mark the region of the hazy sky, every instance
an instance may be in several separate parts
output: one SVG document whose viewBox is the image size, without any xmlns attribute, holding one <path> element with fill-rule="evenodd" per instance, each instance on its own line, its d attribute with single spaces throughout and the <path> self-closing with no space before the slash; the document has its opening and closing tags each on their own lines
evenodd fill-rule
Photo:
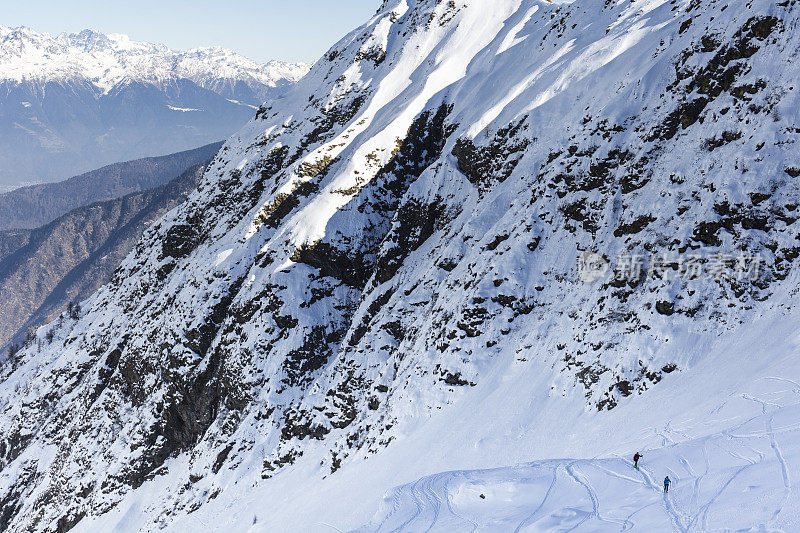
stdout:
<svg viewBox="0 0 800 533">
<path fill-rule="evenodd" d="M 106 0 L 30 0 L 24 1 L 3 1 L 0 11 L 0 24 L 7 26 L 28 26 L 36 30 L 53 34 L 91 28 L 107 33 L 122 33 L 130 35 L 133 40 L 163 43 L 174 49 L 185 49 L 198 46 L 221 45 L 260 61 L 274 58 L 312 62 L 348 32 L 366 21 L 378 8 L 381 0 L 139 0 L 110 2 Z"/>
</svg>

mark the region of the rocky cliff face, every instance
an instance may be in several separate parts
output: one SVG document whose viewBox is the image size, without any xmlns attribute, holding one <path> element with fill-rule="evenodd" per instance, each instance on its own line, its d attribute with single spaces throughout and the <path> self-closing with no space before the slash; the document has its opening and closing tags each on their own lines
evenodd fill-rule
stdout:
<svg viewBox="0 0 800 533">
<path fill-rule="evenodd" d="M 223 48 L 201 48 L 178 53 L 161 45 L 136 42 L 123 35 L 105 35 L 91 30 L 54 37 L 25 28 L 0 27 L 0 151 L 0 186 L 60 179 L 116 162 L 181 151 L 227 138 L 251 118 L 255 108 L 267 99 L 276 97 L 308 70 L 307 65 L 273 61 L 262 65 Z"/>
<path fill-rule="evenodd" d="M 154 529 L 202 507 L 231 487 L 232 480 L 280 484 L 289 464 L 321 478 L 377 454 L 415 430 L 419 420 L 452 408 L 474 387 L 508 388 L 498 372 L 529 375 L 532 397 L 578 396 L 589 411 L 605 411 L 645 393 L 672 372 L 689 372 L 704 356 L 704 345 L 757 315 L 777 316 L 794 301 L 798 240 L 797 90 L 798 7 L 791 2 L 591 1 L 557 5 L 530 0 L 468 1 L 405 0 L 385 3 L 374 18 L 335 46 L 284 98 L 261 107 L 252 122 L 226 144 L 189 200 L 150 227 L 108 285 L 83 304 L 80 313 L 41 330 L 36 342 L 3 370 L 1 423 L 2 526 L 15 530 L 69 529 L 114 509 L 129 494 L 159 494 L 138 510 L 141 527 Z M 624 267 L 644 255 L 643 271 Z M 577 270 L 580 257 L 595 270 Z M 745 258 L 747 275 L 735 263 Z"/>
</svg>

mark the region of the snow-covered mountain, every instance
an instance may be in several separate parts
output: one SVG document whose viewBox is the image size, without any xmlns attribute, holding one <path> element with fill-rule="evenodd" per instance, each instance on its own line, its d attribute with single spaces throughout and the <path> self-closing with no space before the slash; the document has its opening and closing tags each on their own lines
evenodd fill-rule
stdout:
<svg viewBox="0 0 800 533">
<path fill-rule="evenodd" d="M 800 168 L 798 153 L 799 5 L 771 0 L 587 0 L 566 5 L 530 0 L 386 0 L 372 19 L 337 44 L 284 97 L 261 106 L 254 120 L 225 144 L 191 198 L 151 227 L 108 285 L 81 305 L 81 312 L 50 324 L 4 368 L 0 391 L 0 526 L 15 531 L 197 530 L 240 531 L 437 531 L 798 530 L 800 497 L 793 483 L 800 475 L 800 339 L 797 334 Z M 646 455 L 639 473 L 622 459 L 639 449 Z M 658 485 L 667 473 L 675 484 L 666 497 Z"/>
<path fill-rule="evenodd" d="M 24 28 L 0 27 L 0 132 L 0 182 L 13 183 L 60 178 L 118 161 L 179 151 L 228 137 L 252 117 L 253 108 L 278 95 L 308 71 L 308 65 L 276 61 L 260 64 L 221 47 L 174 51 L 162 45 L 136 42 L 124 35 L 106 35 L 92 30 L 54 36 Z"/>
<path fill-rule="evenodd" d="M 240 84 L 250 89 L 252 96 L 243 101 L 249 105 L 258 105 L 268 98 L 271 89 L 286 85 L 301 78 L 309 70 L 306 65 L 273 60 L 263 65 L 222 47 L 198 48 L 186 51 L 174 51 L 163 45 L 132 41 L 128 36 L 119 34 L 106 35 L 92 30 L 85 30 L 76 34 L 62 34 L 55 37 L 23 27 L 9 28 L 0 26 L 0 78 L 19 82 L 28 81 L 86 80 L 107 93 L 123 82 L 149 83 L 157 85 L 172 82 L 175 78 L 191 80 L 202 87 L 222 94 L 221 86 L 232 92 Z"/>
</svg>

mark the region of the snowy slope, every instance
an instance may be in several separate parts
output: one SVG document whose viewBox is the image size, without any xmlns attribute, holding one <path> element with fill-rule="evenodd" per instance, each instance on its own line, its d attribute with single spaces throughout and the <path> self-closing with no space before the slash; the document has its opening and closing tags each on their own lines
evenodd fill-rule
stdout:
<svg viewBox="0 0 800 533">
<path fill-rule="evenodd" d="M 82 305 L 81 315 L 50 326 L 5 370 L 0 389 L 0 515 L 11 530 L 77 529 L 295 531 L 357 528 L 426 530 L 443 501 L 479 524 L 582 520 L 585 530 L 639 523 L 639 529 L 797 528 L 795 387 L 796 355 L 799 163 L 797 156 L 798 9 L 795 3 L 636 0 L 555 5 L 534 0 L 465 1 L 395 0 L 385 2 L 373 19 L 338 43 L 283 98 L 263 104 L 253 121 L 226 143 L 190 200 L 151 227 L 108 285 Z M 643 254 L 647 264 L 637 277 L 615 279 L 613 271 L 582 279 L 577 263 L 589 251 L 619 266 L 621 256 Z M 633 476 L 618 459 L 643 448 L 647 478 Z M 744 490 L 765 509 L 746 519 L 734 512 Z M 759 270 L 743 277 L 726 257 L 760 257 Z M 663 472 L 675 475 L 675 499 L 664 499 L 653 490 Z M 551 504 L 535 487 L 557 472 Z M 482 512 L 468 483 L 490 485 Z M 701 450 L 718 448 L 725 459 L 704 468 Z M 457 519 L 440 510 L 444 530 Z M 518 464 L 517 471 L 474 472 Z M 633 494 L 621 500 L 619 486 Z"/>
<path fill-rule="evenodd" d="M 749 378 L 721 374 L 718 367 L 696 369 L 703 379 L 691 379 L 691 385 L 674 383 L 671 391 L 662 390 L 639 406 L 625 409 L 599 424 L 610 429 L 605 436 L 595 438 L 596 427 L 584 434 L 579 458 L 542 460 L 510 467 L 438 473 L 388 492 L 378 513 L 361 531 L 670 531 L 795 531 L 800 524 L 800 498 L 795 481 L 800 473 L 800 383 L 784 376 L 798 377 L 796 332 L 791 331 L 792 340 L 782 346 L 791 356 L 768 368 L 761 364 Z M 744 343 L 727 347 L 724 362 L 745 360 Z M 631 445 L 647 443 L 639 471 L 633 469 Z M 706 389 L 711 382 L 715 398 L 698 406 L 698 389 Z M 667 474 L 672 480 L 669 494 L 664 494 L 662 481 Z"/>
<path fill-rule="evenodd" d="M 136 42 L 123 35 L 106 35 L 90 30 L 53 37 L 24 27 L 12 29 L 0 26 L 0 183 L 9 185 L 58 179 L 120 161 L 175 152 L 227 138 L 251 118 L 256 108 L 267 99 L 275 98 L 307 72 L 308 65 L 276 61 L 260 64 L 221 47 L 174 51 L 162 45 Z"/>
<path fill-rule="evenodd" d="M 244 470 L 226 480 L 225 491 L 195 512 L 177 520 L 168 530 L 185 531 L 201 528 L 217 531 L 391 531 L 406 523 L 404 531 L 563 531 L 578 526 L 574 531 L 714 531 L 737 530 L 795 531 L 800 520 L 800 502 L 796 481 L 800 477 L 800 420 L 797 379 L 800 344 L 793 315 L 756 322 L 710 345 L 705 361 L 688 372 L 666 378 L 661 386 L 608 412 L 598 413 L 582 410 L 579 398 L 534 398 L 529 393 L 538 376 L 511 366 L 498 370 L 488 383 L 471 391 L 456 405 L 429 418 L 377 456 L 349 464 L 333 475 L 320 478 L 314 465 L 319 454 L 286 471 L 278 481 L 265 483 Z M 80 525 L 75 531 L 113 530 L 134 531 L 148 521 L 169 481 L 159 477 L 125 499 L 113 513 Z M 639 474 L 631 466 L 631 456 L 638 450 L 644 453 Z M 673 482 L 669 499 L 661 493 L 661 481 L 668 474 Z M 752 357 L 761 352 L 772 357 Z"/>
</svg>

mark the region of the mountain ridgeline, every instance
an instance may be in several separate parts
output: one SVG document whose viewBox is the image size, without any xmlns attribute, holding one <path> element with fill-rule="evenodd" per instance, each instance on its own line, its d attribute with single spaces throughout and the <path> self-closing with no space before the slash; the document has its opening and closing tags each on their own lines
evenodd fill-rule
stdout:
<svg viewBox="0 0 800 533">
<path fill-rule="evenodd" d="M 8 344 L 23 342 L 29 329 L 44 324 L 66 309 L 67 305 L 84 299 L 106 282 L 140 237 L 146 226 L 180 203 L 196 185 L 205 167 L 214 157 L 222 143 L 215 143 L 197 149 L 161 157 L 115 164 L 62 182 L 20 188 L 0 196 L 0 352 Z"/>
<path fill-rule="evenodd" d="M 0 27 L 0 187 L 52 181 L 117 162 L 185 150 L 227 138 L 251 118 L 255 109 L 264 101 L 278 96 L 292 83 L 305 74 L 308 66 L 277 61 L 260 64 L 222 48 L 202 48 L 181 52 L 171 50 L 162 45 L 136 42 L 123 35 L 107 35 L 89 30 L 54 37 L 25 28 Z"/>
<path fill-rule="evenodd" d="M 202 164 L 193 164 L 180 175 L 164 185 L 78 208 L 40 228 L 26 232 L 0 232 L 0 243 L 8 236 L 25 236 L 15 241 L 11 252 L 0 259 L 0 346 L 16 342 L 24 342 L 28 331 L 52 320 L 71 305 L 88 297 L 111 278 L 112 274 L 138 241 L 146 227 L 183 201 L 196 186 L 206 166 Z"/>
<path fill-rule="evenodd" d="M 779 317 L 796 302 L 797 263 L 800 252 L 798 143 L 800 7 L 796 1 L 590 0 L 565 4 L 525 0 L 386 0 L 372 20 L 342 39 L 279 99 L 266 102 L 243 129 L 228 140 L 186 201 L 150 226 L 110 280 L 94 295 L 44 328 L 3 368 L 0 397 L 0 528 L 12 531 L 89 530 L 95 527 L 154 530 L 177 523 L 213 505 L 241 505 L 225 495 L 235 487 L 278 487 L 292 476 L 308 475 L 308 492 L 324 480 L 384 456 L 425 431 L 424 421 L 455 408 L 475 390 L 515 396 L 509 376 L 525 376 L 532 404 L 564 396 L 595 417 L 654 392 L 672 373 L 690 373 L 706 357 L 704 347 L 757 316 Z M 579 259 L 587 252 L 613 263 L 618 256 L 657 256 L 662 265 L 631 276 L 579 277 Z M 742 254 L 763 260 L 753 277 L 682 275 L 683 256 L 700 255 L 705 263 Z M 475 428 L 475 446 L 509 436 L 493 434 L 495 421 L 514 431 L 513 406 L 503 406 Z M 448 449 L 455 455 L 469 446 L 453 441 Z"/>
<path fill-rule="evenodd" d="M 113 164 L 60 182 L 22 187 L 0 195 L 0 231 L 31 229 L 38 228 L 79 207 L 98 202 L 119 198 L 126 195 L 162 186 L 184 172 L 189 167 L 212 159 L 222 145 L 218 142 L 190 150 L 165 156 L 148 158 Z"/>
</svg>

